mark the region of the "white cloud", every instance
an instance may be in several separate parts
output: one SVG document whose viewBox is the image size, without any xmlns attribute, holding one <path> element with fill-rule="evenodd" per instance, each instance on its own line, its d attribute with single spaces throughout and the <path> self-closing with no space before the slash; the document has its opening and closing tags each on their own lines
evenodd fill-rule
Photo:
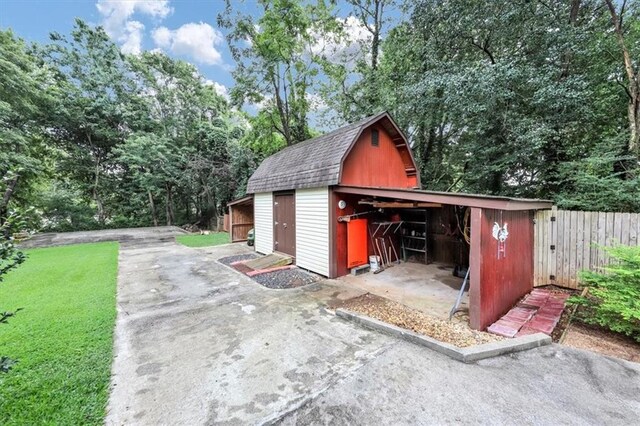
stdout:
<svg viewBox="0 0 640 426">
<path fill-rule="evenodd" d="M 343 27 L 343 34 L 329 33 L 323 33 L 315 31 L 311 32 L 312 38 L 317 41 L 309 47 L 309 51 L 313 54 L 323 56 L 331 61 L 340 63 L 348 66 L 354 64 L 357 59 L 367 52 L 364 47 L 371 42 L 372 38 L 371 34 L 358 18 L 349 15 L 347 18 L 335 18 Z"/>
<path fill-rule="evenodd" d="M 207 79 L 205 82 L 205 84 L 212 86 L 217 94 L 223 97 L 228 101 L 229 101 L 229 97 L 228 88 L 224 85 L 220 83 Z"/>
<path fill-rule="evenodd" d="M 156 45 L 162 48 L 166 48 L 170 47 L 171 43 L 172 33 L 167 27 L 161 27 L 154 30 L 152 34 L 152 37 Z"/>
<path fill-rule="evenodd" d="M 215 82 L 214 83 L 214 89 L 219 95 L 223 97 L 227 100 L 229 100 L 229 95 L 227 87 L 222 84 Z"/>
<path fill-rule="evenodd" d="M 107 34 L 122 45 L 122 52 L 137 54 L 141 51 L 144 34 L 144 26 L 141 22 L 129 19 L 135 14 L 138 13 L 162 20 L 174 10 L 169 5 L 169 0 L 98 0 L 96 6 L 103 19 L 102 24 Z"/>
<path fill-rule="evenodd" d="M 310 111 L 319 111 L 327 109 L 328 105 L 320 95 L 316 93 L 312 93 L 306 92 L 306 99 L 309 104 Z"/>
<path fill-rule="evenodd" d="M 194 61 L 209 65 L 222 64 L 222 58 L 217 46 L 223 43 L 224 39 L 221 33 L 210 25 L 201 21 L 200 23 L 190 23 L 183 25 L 175 30 L 171 30 L 165 27 L 156 28 L 153 32 L 152 36 L 157 46 L 164 48 L 177 55 L 182 55 L 191 57 Z"/>
<path fill-rule="evenodd" d="M 128 54 L 140 54 L 143 36 L 144 26 L 141 22 L 137 21 L 128 21 L 125 26 L 125 31 L 123 37 L 121 37 L 123 43 L 121 47 L 122 52 Z"/>
</svg>

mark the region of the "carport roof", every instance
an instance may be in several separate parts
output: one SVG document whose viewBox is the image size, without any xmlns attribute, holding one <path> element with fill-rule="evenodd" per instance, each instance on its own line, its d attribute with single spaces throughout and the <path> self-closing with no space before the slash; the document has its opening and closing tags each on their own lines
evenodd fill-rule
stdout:
<svg viewBox="0 0 640 426">
<path fill-rule="evenodd" d="M 334 191 L 350 194 L 366 195 L 366 196 L 387 198 L 397 200 L 421 202 L 430 202 L 443 204 L 504 210 L 533 210 L 550 209 L 553 204 L 550 200 L 533 199 L 513 198 L 501 196 L 484 195 L 476 194 L 443 192 L 420 190 L 359 187 L 343 186 L 336 186 Z"/>
<path fill-rule="evenodd" d="M 247 195 L 247 196 L 233 200 L 227 203 L 227 206 L 249 205 L 253 205 L 253 195 Z"/>
</svg>

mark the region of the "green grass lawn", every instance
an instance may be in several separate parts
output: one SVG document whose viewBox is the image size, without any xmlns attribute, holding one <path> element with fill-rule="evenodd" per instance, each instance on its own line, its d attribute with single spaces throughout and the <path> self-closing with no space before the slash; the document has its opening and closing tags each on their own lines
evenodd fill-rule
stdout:
<svg viewBox="0 0 640 426">
<path fill-rule="evenodd" d="M 224 232 L 220 232 L 216 233 L 212 233 L 208 235 L 181 235 L 176 237 L 177 241 L 182 244 L 189 247 L 201 247 L 212 246 L 230 243 L 230 238 L 228 233 Z"/>
<path fill-rule="evenodd" d="M 0 324 L 0 354 L 19 360 L 8 373 L 0 373 L 0 424 L 57 424 L 61 425 L 102 424 L 106 409 L 112 354 L 113 331 L 116 313 L 115 303 L 118 249 L 118 243 L 100 243 L 27 250 L 28 259 L 24 264 L 9 273 L 0 285 L 0 309 L 12 311 L 23 307 L 7 324 Z"/>
</svg>

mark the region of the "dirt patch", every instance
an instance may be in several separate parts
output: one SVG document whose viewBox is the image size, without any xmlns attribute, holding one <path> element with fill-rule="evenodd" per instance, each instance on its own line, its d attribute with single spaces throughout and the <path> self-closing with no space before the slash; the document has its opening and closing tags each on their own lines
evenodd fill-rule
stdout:
<svg viewBox="0 0 640 426">
<path fill-rule="evenodd" d="M 578 323 L 573 321 L 568 331 L 563 344 L 571 347 L 588 350 L 602 354 L 640 363 L 640 344 L 628 337 L 605 330 Z"/>
<path fill-rule="evenodd" d="M 335 309 L 340 308 L 366 315 L 372 318 L 395 325 L 458 347 L 466 347 L 503 340 L 502 337 L 483 332 L 473 330 L 465 323 L 455 320 L 451 322 L 434 317 L 396 302 L 366 292 L 366 294 L 337 303 L 329 308 Z"/>
</svg>

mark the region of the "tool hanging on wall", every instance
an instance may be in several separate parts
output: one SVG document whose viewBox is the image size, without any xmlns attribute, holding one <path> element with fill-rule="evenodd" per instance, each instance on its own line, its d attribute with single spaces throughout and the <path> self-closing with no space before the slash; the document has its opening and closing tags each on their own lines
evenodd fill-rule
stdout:
<svg viewBox="0 0 640 426">
<path fill-rule="evenodd" d="M 352 218 L 356 218 L 363 215 L 374 213 L 376 211 L 368 211 L 366 212 L 359 213 L 348 215 L 339 216 L 338 219 L 337 217 L 338 222 L 350 222 Z"/>
</svg>

